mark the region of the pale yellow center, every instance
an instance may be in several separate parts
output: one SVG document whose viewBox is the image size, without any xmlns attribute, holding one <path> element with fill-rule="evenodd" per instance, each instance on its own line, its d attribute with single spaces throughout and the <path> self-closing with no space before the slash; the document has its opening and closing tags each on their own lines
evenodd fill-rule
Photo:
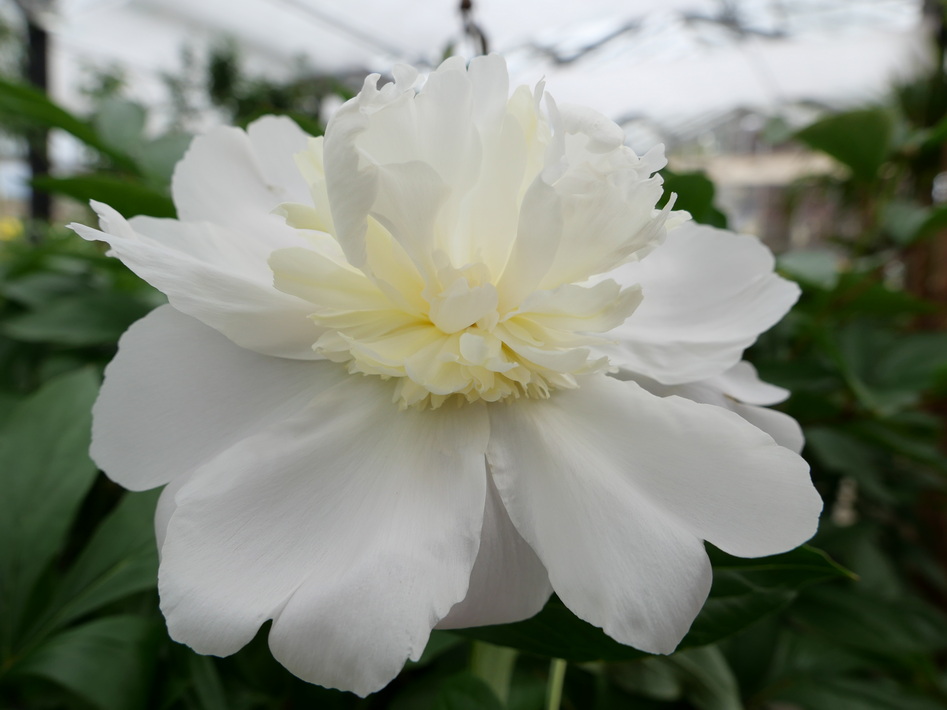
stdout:
<svg viewBox="0 0 947 710">
<path fill-rule="evenodd" d="M 350 372 L 398 379 L 395 398 L 401 406 L 439 407 L 451 399 L 458 402 L 495 401 L 519 397 L 547 398 L 555 389 L 577 387 L 576 376 L 608 368 L 607 358 L 594 356 L 591 346 L 601 339 L 590 334 L 607 330 L 626 318 L 641 299 L 637 289 L 621 289 L 611 280 L 592 286 L 569 285 L 532 294 L 516 307 L 500 310 L 497 279 L 484 264 L 450 265 L 442 253 L 433 254 L 434 270 L 424 278 L 384 228 L 374 221 L 367 237 L 368 259 L 364 270 L 357 270 L 316 250 L 288 249 L 276 252 L 271 260 L 278 288 L 311 301 L 315 308 L 310 318 L 322 331 L 313 348 L 328 359 L 345 364 Z"/>
</svg>

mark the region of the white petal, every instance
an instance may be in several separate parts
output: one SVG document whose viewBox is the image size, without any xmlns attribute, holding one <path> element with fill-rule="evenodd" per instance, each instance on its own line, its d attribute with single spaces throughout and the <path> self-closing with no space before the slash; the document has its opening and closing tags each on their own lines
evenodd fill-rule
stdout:
<svg viewBox="0 0 947 710">
<path fill-rule="evenodd" d="M 552 593 L 547 573 L 537 556 L 516 530 L 509 518 L 491 477 L 489 481 L 480 550 L 472 572 L 467 597 L 452 608 L 449 614 L 437 626 L 442 629 L 462 628 L 515 622 L 531 617 L 540 611 Z"/>
<path fill-rule="evenodd" d="M 774 261 L 771 252 L 755 238 L 687 222 L 669 233 L 665 242 L 639 262 L 627 264 L 605 275 L 625 285 L 640 283 L 644 293 L 642 303 L 627 321 L 608 335 L 618 340 L 617 345 L 604 350 L 617 364 L 666 384 L 698 381 L 720 374 L 738 362 L 744 349 L 753 343 L 759 334 L 777 322 L 798 298 L 799 287 L 773 274 Z"/>
<path fill-rule="evenodd" d="M 490 408 L 492 433 L 488 456 L 500 494 L 515 526 L 544 562 L 555 592 L 578 616 L 601 627 L 619 641 L 652 652 L 669 653 L 682 638 L 704 600 L 710 585 L 710 568 L 700 541 L 706 539 L 730 553 L 745 556 L 774 554 L 798 546 L 814 533 L 822 503 L 809 480 L 807 464 L 729 411 L 673 397 L 657 398 L 633 383 L 597 376 L 585 379 L 578 390 L 560 391 L 548 400 L 531 400 Z"/>
<path fill-rule="evenodd" d="M 167 295 L 170 303 L 180 311 L 194 317 L 222 333 L 240 346 L 269 355 L 302 359 L 317 359 L 311 347 L 321 333 L 308 317 L 313 307 L 302 299 L 279 291 L 272 286 L 273 276 L 266 261 L 276 242 L 270 245 L 249 239 L 242 233 L 204 222 L 192 223 L 142 217 L 128 221 L 107 205 L 91 203 L 100 218 L 101 231 L 81 225 L 69 225 L 84 239 L 106 241 L 111 247 L 109 254 L 117 257 L 134 272 Z"/>
<path fill-rule="evenodd" d="M 742 361 L 721 375 L 698 382 L 675 385 L 665 385 L 628 371 L 622 371 L 616 376 L 620 379 L 636 382 L 651 393 L 661 397 L 676 395 L 697 402 L 719 406 L 734 412 L 772 437 L 779 444 L 798 454 L 804 448 L 804 435 L 798 423 L 787 414 L 756 405 L 766 403 L 776 403 L 788 398 L 789 391 L 758 379 L 755 368 L 748 362 Z"/>
<path fill-rule="evenodd" d="M 802 429 L 796 420 L 790 416 L 782 412 L 764 407 L 736 402 L 731 402 L 730 409 L 750 423 L 770 435 L 780 445 L 798 454 L 802 452 L 805 442 L 804 435 Z"/>
<path fill-rule="evenodd" d="M 309 202 L 310 191 L 295 164 L 295 155 L 306 150 L 308 136 L 289 118 L 265 117 L 251 124 L 247 132 L 231 127 L 217 127 L 196 138 L 175 170 L 172 182 L 172 192 L 179 219 L 183 221 L 209 221 L 251 234 L 261 242 L 275 242 L 271 248 L 288 245 L 277 242 L 289 229 L 282 218 L 270 213 L 280 204 L 286 202 Z"/>
<path fill-rule="evenodd" d="M 486 489 L 484 454 L 488 422 L 483 407 L 399 411 L 391 401 L 393 386 L 374 378 L 346 376 L 338 385 L 319 394 L 304 410 L 239 443 L 203 467 L 178 492 L 163 548 L 159 588 L 171 636 L 203 653 L 230 654 L 248 642 L 266 619 L 275 618 L 269 639 L 274 655 L 293 673 L 311 682 L 367 694 L 390 682 L 407 658 L 418 659 L 431 629 L 465 594 L 479 544 Z"/>
<path fill-rule="evenodd" d="M 313 394 L 332 381 L 325 378 L 340 369 L 337 365 L 270 358 L 237 347 L 214 330 L 168 306 L 160 307 L 130 327 L 120 340 L 118 353 L 106 369 L 105 379 L 94 409 L 91 455 L 110 478 L 135 491 L 162 485 L 192 470 L 255 431 L 302 407 Z"/>
<path fill-rule="evenodd" d="M 709 380 L 708 383 L 717 388 L 731 397 L 745 403 L 755 405 L 768 405 L 777 404 L 786 400 L 790 394 L 789 390 L 765 382 L 760 379 L 755 367 L 749 361 L 741 361 L 723 373 Z"/>
</svg>

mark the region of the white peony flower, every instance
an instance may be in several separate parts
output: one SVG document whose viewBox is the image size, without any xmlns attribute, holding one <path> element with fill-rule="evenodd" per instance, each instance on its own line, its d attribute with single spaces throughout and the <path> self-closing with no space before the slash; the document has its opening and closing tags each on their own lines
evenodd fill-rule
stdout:
<svg viewBox="0 0 947 710">
<path fill-rule="evenodd" d="M 377 89 L 375 76 L 333 117 L 324 140 L 308 138 L 288 119 L 264 118 L 243 131 L 221 127 L 197 139 L 175 172 L 172 189 L 180 220 L 123 217 L 98 203 L 102 231 L 75 224 L 82 237 L 109 242 L 112 254 L 167 295 L 170 302 L 129 328 L 111 365 L 94 412 L 93 457 L 112 479 L 133 490 L 166 485 L 157 510 L 161 604 L 172 637 L 204 654 L 235 653 L 271 618 L 271 651 L 290 671 L 311 682 L 365 694 L 381 688 L 424 649 L 431 629 L 509 622 L 529 617 L 555 592 L 573 612 L 621 642 L 656 654 L 673 651 L 704 602 L 712 580 L 704 539 L 731 554 L 750 557 L 778 553 L 802 544 L 816 529 L 821 502 L 798 455 L 798 427 L 758 406 L 779 396 L 739 362 L 743 350 L 785 313 L 797 297 L 796 287 L 774 275 L 772 255 L 754 239 L 681 222 L 680 214 L 654 208 L 662 193 L 660 148 L 640 158 L 626 147 L 619 127 L 591 110 L 556 105 L 542 88 L 509 90 L 504 60 L 491 55 L 470 64 L 448 59 L 416 92 L 416 72 L 400 67 L 394 82 Z"/>
</svg>

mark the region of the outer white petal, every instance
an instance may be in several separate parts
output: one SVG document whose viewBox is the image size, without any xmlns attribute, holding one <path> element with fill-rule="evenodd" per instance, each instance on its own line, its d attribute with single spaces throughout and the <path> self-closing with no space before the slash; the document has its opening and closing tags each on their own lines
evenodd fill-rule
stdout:
<svg viewBox="0 0 947 710">
<path fill-rule="evenodd" d="M 214 330 L 166 305 L 133 324 L 120 340 L 118 353 L 106 370 L 105 379 L 93 411 L 92 457 L 108 476 L 133 491 L 156 487 L 187 473 L 249 435 L 301 408 L 309 398 L 332 381 L 325 378 L 339 368 L 335 364 L 294 361 L 267 357 L 237 347 Z"/>
<path fill-rule="evenodd" d="M 472 573 L 467 597 L 452 608 L 449 614 L 438 624 L 438 628 L 446 629 L 509 623 L 529 618 L 540 611 L 553 591 L 545 569 L 534 552 L 518 533 L 510 520 L 491 477 L 488 482 L 488 489 L 480 548 Z"/>
<path fill-rule="evenodd" d="M 711 404 L 731 410 L 771 436 L 778 444 L 800 454 L 804 446 L 804 437 L 801 427 L 793 418 L 784 413 L 756 405 L 777 403 L 787 399 L 789 391 L 760 380 L 754 367 L 748 362 L 742 361 L 721 375 L 698 382 L 675 385 L 663 385 L 653 380 L 624 370 L 616 376 L 620 379 L 634 381 L 652 393 L 662 397 L 676 395 L 701 403 Z"/>
<path fill-rule="evenodd" d="M 485 455 L 488 422 L 483 406 L 434 411 L 400 410 L 391 402 L 392 386 L 375 378 L 353 377 L 340 368 L 340 384 L 321 393 L 303 410 L 242 441 L 204 466 L 178 491 L 163 547 L 159 583 L 163 610 L 172 637 L 203 653 L 230 654 L 248 642 L 266 619 L 274 618 L 269 642 L 276 658 L 299 677 L 325 686 L 343 688 L 364 695 L 383 686 L 397 674 L 406 658 L 418 659 L 433 626 L 465 595 L 479 544 L 486 492 Z"/>
<path fill-rule="evenodd" d="M 272 286 L 273 276 L 266 262 L 274 247 L 307 244 L 294 239 L 265 241 L 255 240 L 244 233 L 204 222 L 191 223 L 142 217 L 128 221 L 107 205 L 92 202 L 99 216 L 101 231 L 79 224 L 69 225 L 84 239 L 106 241 L 111 247 L 109 254 L 117 257 L 134 272 L 167 295 L 171 304 L 180 311 L 194 317 L 222 333 L 240 346 L 266 354 L 297 359 L 318 359 L 311 346 L 321 333 L 307 316 L 313 311 L 311 305 L 295 296 L 278 291 Z"/>
<path fill-rule="evenodd" d="M 172 192 L 179 218 L 183 221 L 208 221 L 252 234 L 260 242 L 273 244 L 270 249 L 289 245 L 278 242 L 290 231 L 282 218 L 270 213 L 280 204 L 286 202 L 309 202 L 310 190 L 295 164 L 295 155 L 306 150 L 308 137 L 290 118 L 270 116 L 260 119 L 249 126 L 247 132 L 232 127 L 217 127 L 196 138 L 173 173 Z"/>
<path fill-rule="evenodd" d="M 531 400 L 490 408 L 492 431 L 488 457 L 499 490 L 512 521 L 546 566 L 555 592 L 577 615 L 602 628 L 617 640 L 651 652 L 669 653 L 678 644 L 703 602 L 710 585 L 710 567 L 700 541 L 706 539 L 730 553 L 746 557 L 779 553 L 801 544 L 815 532 L 822 501 L 811 484 L 805 462 L 729 411 L 676 397 L 658 398 L 632 383 L 597 375 L 586 379 L 578 390 L 557 392 L 550 400 Z"/>
<path fill-rule="evenodd" d="M 691 223 L 686 223 L 668 233 L 666 241 L 639 262 L 629 263 L 605 275 L 627 285 L 640 282 L 644 295 L 642 304 L 624 324 L 608 334 L 619 342 L 605 350 L 617 365 L 645 375 L 665 384 L 675 384 L 701 380 L 720 374 L 738 362 L 744 349 L 753 343 L 759 334 L 776 323 L 798 298 L 799 290 L 796 284 L 782 279 L 773 272 L 774 260 L 770 251 L 755 238 Z"/>
<path fill-rule="evenodd" d="M 790 395 L 789 390 L 765 382 L 760 379 L 755 367 L 749 361 L 741 361 L 723 373 L 707 381 L 709 384 L 725 393 L 729 396 L 744 403 L 755 405 L 768 405 L 777 404 L 786 400 Z"/>
</svg>

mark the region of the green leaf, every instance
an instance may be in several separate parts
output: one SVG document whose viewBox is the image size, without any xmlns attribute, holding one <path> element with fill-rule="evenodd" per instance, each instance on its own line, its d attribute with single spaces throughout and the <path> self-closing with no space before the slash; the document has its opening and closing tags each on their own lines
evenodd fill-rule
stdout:
<svg viewBox="0 0 947 710">
<path fill-rule="evenodd" d="M 98 134 L 106 144 L 116 150 L 129 155 L 134 155 L 141 147 L 146 118 L 146 112 L 142 106 L 134 102 L 117 97 L 111 97 L 104 100 L 100 105 L 97 112 L 93 118 L 93 124 Z"/>
<path fill-rule="evenodd" d="M 929 228 L 925 225 L 935 212 L 941 212 L 943 208 L 933 210 L 929 207 L 923 207 L 915 203 L 902 200 L 894 200 L 886 206 L 882 215 L 882 224 L 894 243 L 903 247 L 909 246 L 922 238 Z"/>
<path fill-rule="evenodd" d="M 624 646 L 606 635 L 603 631 L 579 619 L 557 598 L 553 597 L 536 616 L 521 622 L 499 626 L 488 626 L 454 631 L 460 635 L 550 658 L 561 658 L 568 661 L 577 662 L 597 660 L 625 660 L 643 657 L 648 654 L 628 646 Z"/>
<path fill-rule="evenodd" d="M 839 277 L 840 259 L 835 253 L 827 250 L 806 250 L 789 252 L 778 257 L 778 266 L 780 270 L 794 280 L 799 281 L 806 285 L 824 290 L 832 290 L 837 285 Z"/>
<path fill-rule="evenodd" d="M 29 621 L 23 615 L 34 586 L 42 573 L 61 549 L 78 508 L 98 473 L 87 453 L 90 440 L 91 408 L 98 389 L 98 380 L 91 370 L 82 370 L 53 381 L 15 407 L 0 428 L 0 519 L 0 660 L 12 652 L 18 629 Z"/>
<path fill-rule="evenodd" d="M 158 563 L 153 521 L 159 490 L 140 493 L 127 492 L 121 501 L 99 526 L 81 554 L 60 583 L 42 626 L 47 631 L 63 626 L 108 604 L 135 593 L 156 588 Z"/>
<path fill-rule="evenodd" d="M 167 218 L 176 217 L 176 211 L 172 199 L 164 193 L 137 182 L 122 179 L 103 174 L 88 174 L 80 176 L 64 178 L 56 178 L 47 176 L 37 177 L 32 180 L 33 185 L 46 192 L 68 196 L 85 204 L 92 200 L 106 203 L 127 217 L 139 215 Z"/>
<path fill-rule="evenodd" d="M 56 128 L 66 131 L 87 145 L 107 156 L 117 165 L 137 174 L 137 169 L 134 160 L 127 155 L 112 148 L 100 137 L 91 124 L 73 115 L 53 102 L 42 92 L 28 85 L 8 81 L 0 78 L 0 118 L 6 117 L 22 123 L 38 125 L 47 128 Z"/>
<path fill-rule="evenodd" d="M 661 173 L 664 179 L 665 196 L 661 205 L 665 204 L 672 192 L 677 195 L 674 206 L 674 210 L 685 210 L 689 212 L 695 221 L 704 224 L 725 228 L 727 224 L 726 216 L 714 205 L 715 187 L 712 181 L 702 173 L 676 173 L 666 170 Z"/>
<path fill-rule="evenodd" d="M 853 574 L 834 561 L 823 551 L 807 545 L 803 546 L 779 555 L 757 558 L 742 558 L 729 555 L 715 548 L 708 546 L 708 551 L 714 567 L 715 579 L 721 577 L 722 573 L 738 573 L 742 579 L 760 588 L 785 589 L 801 589 L 810 585 L 831 580 L 852 579 Z"/>
<path fill-rule="evenodd" d="M 78 347 L 114 343 L 131 324 L 151 311 L 151 305 L 128 295 L 119 293 L 98 292 L 54 300 L 34 311 L 10 318 L 0 326 L 0 332 L 13 339 L 28 342 L 41 342 Z"/>
<path fill-rule="evenodd" d="M 459 673 L 444 680 L 440 685 L 434 705 L 434 710 L 502 710 L 503 706 L 487 684 L 482 680 L 469 673 Z"/>
<path fill-rule="evenodd" d="M 169 184 L 175 167 L 179 160 L 183 157 L 193 138 L 190 134 L 178 133 L 168 133 L 153 140 L 141 146 L 138 153 L 138 161 L 145 173 L 155 180 L 160 184 Z"/>
<path fill-rule="evenodd" d="M 921 696 L 912 688 L 901 686 L 885 679 L 871 679 L 836 677 L 826 673 L 820 676 L 794 682 L 786 688 L 778 691 L 776 698 L 806 710 L 908 710 L 943 710 L 943 703 L 938 700 Z"/>
<path fill-rule="evenodd" d="M 203 710 L 232 710 L 223 684 L 214 661 L 211 657 L 201 656 L 193 653 L 188 655 L 188 664 L 192 681 L 193 680 L 195 693 L 199 702 L 199 707 Z"/>
<path fill-rule="evenodd" d="M 781 611 L 791 604 L 797 596 L 793 589 L 762 589 L 740 579 L 739 575 L 733 574 L 731 576 L 715 575 L 714 586 L 716 590 L 715 596 L 710 596 L 681 643 L 680 648 L 698 647 L 724 639 L 760 620 Z"/>
<path fill-rule="evenodd" d="M 886 110 L 879 109 L 867 109 L 835 114 L 821 120 L 796 133 L 795 138 L 813 148 L 824 152 L 850 168 L 855 177 L 868 181 L 874 179 L 889 153 L 894 130 L 892 119 Z"/>
<path fill-rule="evenodd" d="M 884 469 L 875 448 L 867 445 L 864 441 L 844 431 L 826 427 L 813 427 L 806 429 L 806 445 L 816 461 L 827 469 L 840 475 L 848 476 L 857 481 L 867 494 L 888 503 L 894 502 L 895 498 L 889 490 L 884 481 Z"/>
<path fill-rule="evenodd" d="M 19 676 L 35 676 L 50 680 L 68 689 L 100 710 L 135 710 L 146 707 L 153 671 L 158 627 L 153 620 L 132 616 L 112 616 L 92 621 L 54 636 L 23 659 L 12 672 Z"/>
<path fill-rule="evenodd" d="M 810 590 L 794 605 L 791 615 L 795 621 L 831 643 L 887 657 L 895 658 L 910 654 L 926 654 L 947 648 L 947 618 L 941 612 L 917 599 L 903 598 L 893 605 L 891 600 L 870 595 L 848 585 L 832 585 Z"/>
<path fill-rule="evenodd" d="M 676 669 L 684 688 L 684 695 L 698 710 L 743 710 L 739 686 L 722 653 L 714 645 L 679 652 L 663 660 Z"/>
<path fill-rule="evenodd" d="M 717 641 L 785 608 L 794 598 L 796 589 L 821 581 L 850 576 L 847 572 L 818 550 L 804 547 L 782 555 L 747 560 L 730 556 L 714 549 L 708 550 L 715 562 L 714 585 L 710 596 L 679 648 L 696 647 Z M 456 631 L 461 635 L 543 656 L 578 662 L 597 660 L 627 660 L 644 657 L 648 654 L 613 640 L 600 629 L 579 619 L 557 598 L 553 597 L 539 614 L 525 621 L 501 626 L 482 627 Z"/>
<path fill-rule="evenodd" d="M 723 654 L 715 645 L 678 652 L 670 656 L 655 656 L 628 663 L 612 665 L 608 667 L 610 677 L 622 688 L 632 694 L 666 702 L 685 699 L 689 701 L 688 706 L 701 710 L 743 710 L 739 685 Z"/>
</svg>

